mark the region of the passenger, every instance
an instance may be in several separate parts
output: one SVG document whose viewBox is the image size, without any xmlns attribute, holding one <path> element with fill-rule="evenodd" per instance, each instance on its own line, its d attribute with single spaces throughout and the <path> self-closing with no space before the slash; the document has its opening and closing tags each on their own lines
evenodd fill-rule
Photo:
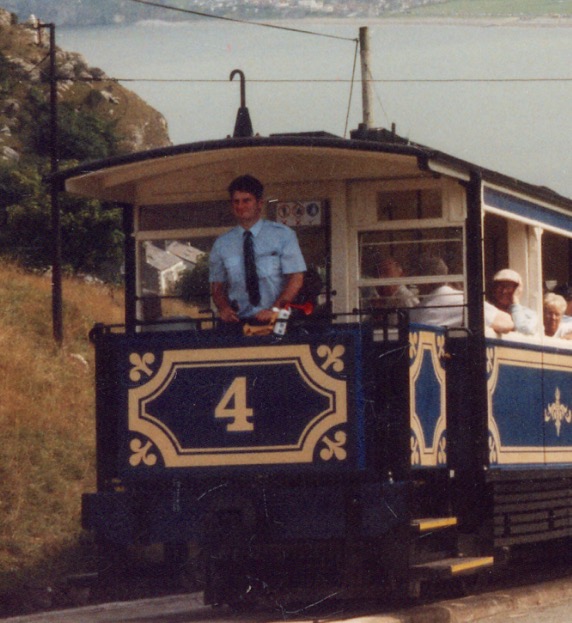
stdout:
<svg viewBox="0 0 572 623">
<path fill-rule="evenodd" d="M 564 322 L 562 321 L 567 305 L 566 300 L 559 295 L 552 292 L 545 295 L 543 303 L 543 314 L 545 335 L 558 338 L 568 339 L 572 340 L 572 321 Z"/>
<path fill-rule="evenodd" d="M 419 284 L 419 291 L 421 298 L 420 306 L 410 312 L 410 320 L 417 323 L 448 327 L 458 327 L 463 325 L 463 316 L 464 296 L 463 292 L 451 287 L 444 278 L 440 283 Z M 422 256 L 420 260 L 420 274 L 427 276 L 448 276 L 448 267 L 440 257 L 434 256 Z"/>
<path fill-rule="evenodd" d="M 261 219 L 263 204 L 263 185 L 259 180 L 247 174 L 233 180 L 228 188 L 231 200 L 231 209 L 238 226 L 216 239 L 209 257 L 209 276 L 212 297 L 222 320 L 227 323 L 236 323 L 248 319 L 267 324 L 274 319 L 273 307 L 281 308 L 294 300 L 302 285 L 306 267 L 295 232 L 285 225 Z"/>
<path fill-rule="evenodd" d="M 507 333 L 513 330 L 526 335 L 531 335 L 537 332 L 538 321 L 536 313 L 519 302 L 523 289 L 522 279 L 519 273 L 510 269 L 503 269 L 495 274 L 493 278 L 491 302 L 485 302 L 485 325 L 492 328 L 499 333 Z M 498 314 L 499 311 L 507 315 Z M 510 316 L 510 321 L 506 316 Z"/>
<path fill-rule="evenodd" d="M 403 284 L 389 284 L 376 287 L 377 297 L 370 299 L 370 305 L 375 308 L 403 308 L 414 307 L 419 304 L 419 300 L 413 292 Z M 392 256 L 386 256 L 380 260 L 377 266 L 378 276 L 381 278 L 399 278 L 403 276 L 404 272 L 402 267 L 398 261 Z"/>
</svg>

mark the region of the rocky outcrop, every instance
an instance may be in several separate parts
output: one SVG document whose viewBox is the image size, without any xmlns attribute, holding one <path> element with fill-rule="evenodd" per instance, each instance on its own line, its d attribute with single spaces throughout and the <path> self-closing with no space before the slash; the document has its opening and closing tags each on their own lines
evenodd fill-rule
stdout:
<svg viewBox="0 0 572 623">
<path fill-rule="evenodd" d="M 170 145 L 166 119 L 138 96 L 107 76 L 102 68 L 90 66 L 88 60 L 78 53 L 57 48 L 55 57 L 58 101 L 72 105 L 75 110 L 93 113 L 105 120 L 112 121 L 120 138 L 119 151 L 126 153 Z M 49 64 L 49 39 L 47 31 L 37 29 L 37 21 L 32 15 L 24 24 L 17 24 L 13 15 L 4 9 L 0 9 L 0 160 L 15 161 L 27 148 L 25 131 L 31 93 L 48 101 L 51 76 Z"/>
</svg>

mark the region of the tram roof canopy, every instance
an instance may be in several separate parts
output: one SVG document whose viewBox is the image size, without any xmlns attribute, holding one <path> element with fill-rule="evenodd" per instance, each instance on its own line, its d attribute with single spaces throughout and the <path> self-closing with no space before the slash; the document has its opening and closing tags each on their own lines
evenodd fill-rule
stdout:
<svg viewBox="0 0 572 623">
<path fill-rule="evenodd" d="M 572 211 L 572 201 L 544 187 L 535 186 L 480 167 L 424 146 L 408 142 L 382 130 L 361 132 L 358 138 L 344 139 L 323 133 L 293 134 L 265 137 L 231 138 L 166 147 L 87 163 L 58 173 L 53 178 L 61 189 L 77 195 L 130 204 L 164 204 L 191 201 L 195 198 L 218 197 L 234 177 L 247 172 L 273 184 L 329 181 L 333 180 L 412 179 L 442 174 L 467 180 L 474 174 L 482 176 L 483 180 L 548 202 Z"/>
</svg>

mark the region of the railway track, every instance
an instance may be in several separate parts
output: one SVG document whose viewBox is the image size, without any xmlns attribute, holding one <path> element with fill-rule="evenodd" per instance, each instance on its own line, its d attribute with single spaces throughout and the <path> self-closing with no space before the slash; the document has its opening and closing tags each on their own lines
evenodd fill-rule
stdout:
<svg viewBox="0 0 572 623">
<path fill-rule="evenodd" d="M 472 587 L 474 593 L 468 596 L 460 596 L 459 587 L 439 587 L 422 601 L 406 606 L 384 606 L 378 603 L 343 603 L 331 596 L 318 602 L 286 607 L 277 604 L 276 608 L 250 612 L 236 612 L 227 607 L 217 608 L 203 605 L 202 593 L 188 593 L 129 601 L 120 601 L 0 619 L 4 623 L 232 623 L 272 623 L 286 620 L 294 622 L 299 621 L 328 622 L 352 620 L 361 623 L 455 623 L 474 622 L 486 617 L 503 613 L 514 613 L 528 608 L 572 598 L 572 563 L 565 560 L 557 564 L 547 556 L 545 562 L 522 559 L 502 570 L 488 576 L 488 581 Z"/>
</svg>

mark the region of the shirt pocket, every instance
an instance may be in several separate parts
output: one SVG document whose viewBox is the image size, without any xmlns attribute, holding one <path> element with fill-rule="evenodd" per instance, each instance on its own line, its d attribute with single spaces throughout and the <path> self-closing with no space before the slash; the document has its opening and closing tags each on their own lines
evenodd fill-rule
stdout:
<svg viewBox="0 0 572 623">
<path fill-rule="evenodd" d="M 280 259 L 278 254 L 271 253 L 273 254 L 266 254 L 259 257 L 257 261 L 257 268 L 260 277 L 275 277 L 281 275 L 280 263 Z"/>
</svg>

